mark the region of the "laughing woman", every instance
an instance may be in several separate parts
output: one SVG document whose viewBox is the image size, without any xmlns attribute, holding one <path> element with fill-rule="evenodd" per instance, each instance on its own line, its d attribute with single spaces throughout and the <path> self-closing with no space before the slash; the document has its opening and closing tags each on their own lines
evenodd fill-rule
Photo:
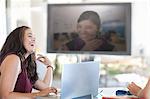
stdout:
<svg viewBox="0 0 150 99">
<path fill-rule="evenodd" d="M 51 76 L 52 76 L 53 69 L 49 60 L 48 59 L 48 58 L 41 56 L 37 59 L 41 61 L 41 57 L 43 61 L 42 61 L 47 67 L 47 72 L 43 81 L 39 80 L 38 77 L 36 67 L 37 69 L 36 64 L 35 60 L 36 60 L 34 51 L 35 47 L 35 39 L 34 35 L 29 27 L 25 26 L 21 26 L 23 27 L 19 27 L 12 31 L 8 36 L 1 50 L 0 55 L 0 99 L 31 99 L 35 98 L 39 96 L 45 96 L 49 94 L 50 93 L 56 93 L 57 91 L 55 88 L 51 87 L 49 87 L 49 83 L 52 82 Z M 39 92 L 33 93 L 32 94 L 32 89 L 33 87 L 39 90 Z"/>
</svg>

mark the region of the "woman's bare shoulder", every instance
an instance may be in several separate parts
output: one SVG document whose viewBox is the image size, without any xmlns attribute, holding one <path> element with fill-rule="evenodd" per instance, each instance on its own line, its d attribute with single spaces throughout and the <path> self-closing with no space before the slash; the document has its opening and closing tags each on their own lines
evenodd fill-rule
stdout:
<svg viewBox="0 0 150 99">
<path fill-rule="evenodd" d="M 13 64 L 11 65 L 16 64 L 20 64 L 20 60 L 19 56 L 18 56 L 15 54 L 9 54 L 11 55 L 7 55 L 3 61 L 1 65 L 4 64 Z"/>
<path fill-rule="evenodd" d="M 20 60 L 19 56 L 15 54 L 10 54 L 6 56 L 4 60 L 6 59 L 9 60 Z"/>
</svg>

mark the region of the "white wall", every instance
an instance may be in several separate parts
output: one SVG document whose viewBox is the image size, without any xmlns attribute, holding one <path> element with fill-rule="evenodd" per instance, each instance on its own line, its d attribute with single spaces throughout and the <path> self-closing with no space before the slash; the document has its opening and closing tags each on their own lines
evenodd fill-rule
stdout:
<svg viewBox="0 0 150 99">
<path fill-rule="evenodd" d="M 150 23 L 150 1 L 148 0 L 137 0 L 133 3 L 132 12 L 132 53 L 134 54 L 138 53 L 137 51 L 142 48 L 144 48 L 145 52 L 146 57 L 147 56 L 150 56 L 150 45 L 149 47 L 150 38 L 149 40 L 150 34 L 150 27 L 149 29 Z"/>
<path fill-rule="evenodd" d="M 7 0 L 0 0 L 0 50 L 5 40 L 6 36 L 6 6 L 5 1 Z"/>
<path fill-rule="evenodd" d="M 46 49 L 47 35 L 47 29 L 46 14 L 47 16 L 46 12 L 47 14 L 46 9 L 46 4 L 42 4 L 40 7 L 36 6 L 33 6 L 31 10 L 31 15 L 32 29 L 33 31 L 36 35 L 36 50 L 37 52 L 41 52 L 46 53 Z"/>
<path fill-rule="evenodd" d="M 30 13 L 31 15 L 30 4 L 30 0 L 8 0 L 10 5 L 9 4 L 9 8 L 7 8 L 8 14 L 7 18 L 8 16 L 7 22 L 8 20 L 8 26 L 7 24 L 8 28 L 7 26 L 8 33 L 9 33 L 17 27 L 20 26 L 24 25 L 31 26 L 31 18 Z"/>
</svg>

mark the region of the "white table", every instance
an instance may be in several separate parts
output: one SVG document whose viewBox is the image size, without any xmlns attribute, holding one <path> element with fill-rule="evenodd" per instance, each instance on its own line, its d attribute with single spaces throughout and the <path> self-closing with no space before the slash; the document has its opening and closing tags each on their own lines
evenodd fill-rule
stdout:
<svg viewBox="0 0 150 99">
<path fill-rule="evenodd" d="M 98 93 L 97 97 L 99 98 L 93 98 L 96 99 L 101 99 L 102 96 L 116 96 L 116 91 L 119 90 L 127 90 L 127 88 L 123 87 L 111 87 L 107 88 L 100 88 L 98 89 Z M 40 97 L 36 98 L 39 99 L 60 99 L 60 95 L 55 96 L 57 95 L 52 95 L 54 96 Z"/>
<path fill-rule="evenodd" d="M 116 91 L 119 90 L 127 90 L 125 91 L 129 90 L 125 87 L 110 87 L 106 88 L 99 88 L 98 91 L 98 95 L 105 96 L 116 96 Z"/>
</svg>

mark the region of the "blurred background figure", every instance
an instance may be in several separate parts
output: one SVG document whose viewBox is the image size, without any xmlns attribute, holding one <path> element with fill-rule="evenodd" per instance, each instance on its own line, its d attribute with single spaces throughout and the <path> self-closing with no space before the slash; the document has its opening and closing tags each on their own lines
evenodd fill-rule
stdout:
<svg viewBox="0 0 150 99">
<path fill-rule="evenodd" d="M 113 45 L 115 46 L 114 51 L 126 51 L 126 44 L 125 40 L 120 37 L 116 31 L 113 30 L 109 30 L 111 31 L 107 31 L 109 32 L 105 34 L 105 38 Z"/>
<path fill-rule="evenodd" d="M 70 41 L 71 38 L 70 37 L 67 32 L 62 32 L 64 33 L 54 33 L 54 41 L 53 45 L 54 43 L 53 47 L 55 50 L 59 50 L 61 46 Z"/>
</svg>

